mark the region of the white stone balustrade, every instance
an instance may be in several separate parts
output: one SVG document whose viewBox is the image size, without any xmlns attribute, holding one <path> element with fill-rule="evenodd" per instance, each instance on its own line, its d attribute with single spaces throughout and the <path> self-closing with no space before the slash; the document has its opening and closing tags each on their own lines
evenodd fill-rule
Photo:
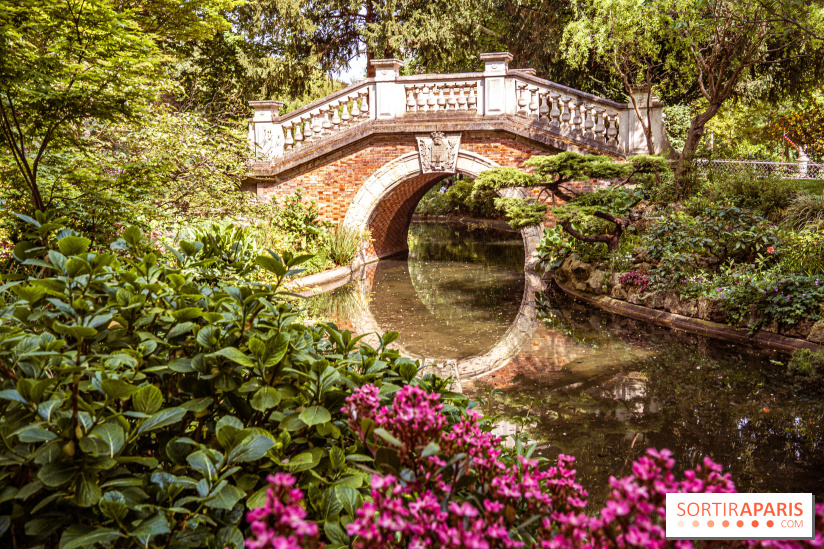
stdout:
<svg viewBox="0 0 824 549">
<path fill-rule="evenodd" d="M 510 69 L 511 54 L 505 53 L 481 54 L 485 67 L 482 73 L 400 75 L 401 61 L 394 59 L 374 60 L 376 75 L 282 116 L 278 114 L 283 103 L 276 101 L 249 102 L 255 112 L 250 122 L 249 141 L 258 160 L 273 160 L 294 154 L 300 149 L 368 121 L 394 120 L 401 123 L 405 117 L 412 122 L 418 117 L 435 116 L 439 118 L 511 116 L 570 141 L 595 144 L 597 148 L 623 155 L 647 153 L 647 145 L 642 126 L 632 106 L 601 98 L 539 78 L 532 69 Z M 664 143 L 662 106 L 654 101 L 651 112 L 654 144 L 661 151 Z M 646 104 L 647 94 L 635 93 L 639 104 Z"/>
</svg>

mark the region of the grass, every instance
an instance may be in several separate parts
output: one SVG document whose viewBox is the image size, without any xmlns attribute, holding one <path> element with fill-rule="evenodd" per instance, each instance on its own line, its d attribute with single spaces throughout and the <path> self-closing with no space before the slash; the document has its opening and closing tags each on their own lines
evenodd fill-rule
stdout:
<svg viewBox="0 0 824 549">
<path fill-rule="evenodd" d="M 802 190 L 811 194 L 820 195 L 824 195 L 824 179 L 820 179 L 816 180 L 799 180 L 799 184 Z"/>
</svg>

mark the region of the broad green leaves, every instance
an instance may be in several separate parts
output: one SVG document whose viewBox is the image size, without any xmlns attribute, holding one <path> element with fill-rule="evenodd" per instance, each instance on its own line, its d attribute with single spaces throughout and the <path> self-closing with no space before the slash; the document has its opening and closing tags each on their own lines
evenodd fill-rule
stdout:
<svg viewBox="0 0 824 549">
<path fill-rule="evenodd" d="M 244 537 L 243 510 L 264 503 L 267 475 L 282 470 L 305 476 L 300 481 L 310 486 L 311 509 L 331 540 L 343 540 L 345 520 L 368 492 L 368 475 L 360 466 L 374 466 L 373 459 L 349 428 L 341 409 L 352 388 L 368 382 L 379 384 L 387 397 L 405 383 L 417 383 L 417 364 L 386 348 L 398 335 L 386 333 L 378 350 L 362 344 L 359 338 L 330 326 L 307 327 L 296 321 L 297 312 L 278 297 L 279 287 L 240 286 L 217 289 L 200 286 L 191 274 L 159 263 L 138 228 L 123 230 L 122 257 L 91 253 L 72 235 L 61 237 L 62 251 L 51 253 L 50 277 L 15 285 L 0 319 L 0 361 L 11 366 L 18 381 L 3 376 L 0 384 L 0 476 L 32 479 L 15 492 L 14 501 L 26 518 L 18 528 L 32 533 L 25 543 L 35 544 L 34 533 L 58 545 L 83 548 L 104 544 L 111 549 L 128 549 L 136 545 L 214 547 L 218 538 L 230 546 Z M 304 257 L 271 258 L 288 271 Z"/>
<path fill-rule="evenodd" d="M 331 415 L 328 410 L 321 406 L 312 406 L 307 408 L 300 413 L 299 418 L 308 426 L 313 426 L 331 421 Z"/>
</svg>

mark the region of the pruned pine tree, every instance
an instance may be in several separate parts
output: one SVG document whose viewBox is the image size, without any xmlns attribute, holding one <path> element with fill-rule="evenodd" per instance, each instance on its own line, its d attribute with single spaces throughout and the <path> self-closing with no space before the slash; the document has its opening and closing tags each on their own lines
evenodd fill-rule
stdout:
<svg viewBox="0 0 824 549">
<path fill-rule="evenodd" d="M 551 207 L 556 220 L 568 234 L 581 241 L 606 243 L 609 251 L 617 250 L 623 233 L 636 221 L 631 215 L 631 211 L 643 198 L 643 192 L 627 186 L 650 182 L 655 174 L 667 171 L 667 161 L 659 156 L 641 155 L 630 158 L 628 162 L 619 162 L 609 157 L 600 155 L 581 155 L 570 151 L 550 156 L 534 156 L 523 164 L 530 172 L 517 168 L 494 168 L 481 173 L 475 181 L 473 193 L 517 187 L 540 190 L 537 200 L 508 197 L 496 199 L 496 206 L 504 210 L 511 227 L 518 228 L 540 224 Z M 581 193 L 573 187 L 572 182 L 592 179 L 611 181 L 609 187 L 593 192 Z M 558 199 L 566 203 L 559 206 Z"/>
</svg>

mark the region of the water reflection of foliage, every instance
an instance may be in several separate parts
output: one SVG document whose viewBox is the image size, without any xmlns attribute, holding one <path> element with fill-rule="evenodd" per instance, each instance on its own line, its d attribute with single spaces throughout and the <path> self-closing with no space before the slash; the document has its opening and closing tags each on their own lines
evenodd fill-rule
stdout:
<svg viewBox="0 0 824 549">
<path fill-rule="evenodd" d="M 419 222 L 410 224 L 408 238 L 411 258 L 424 261 L 440 261 L 459 262 L 463 261 L 486 265 L 507 266 L 522 268 L 524 261 L 524 252 L 520 234 L 505 232 L 492 228 L 478 227 L 471 229 L 464 224 Z"/>
<path fill-rule="evenodd" d="M 526 433 L 540 444 L 542 454 L 548 457 L 567 452 L 578 457 L 579 476 L 592 490 L 591 505 L 600 505 L 606 496 L 606 485 L 609 475 L 630 474 L 627 469 L 647 446 L 673 449 L 680 470 L 692 468 L 706 456 L 728 465 L 741 491 L 813 492 L 820 497 L 824 494 L 824 398 L 808 388 L 799 388 L 785 377 L 783 366 L 771 363 L 778 355 L 696 337 L 615 316 L 577 304 L 557 300 L 548 294 L 543 303 L 543 315 L 549 329 L 558 330 L 580 342 L 601 346 L 596 354 L 603 357 L 603 375 L 571 384 L 568 375 L 538 385 L 534 379 L 515 379 L 516 384 L 495 397 L 493 410 L 504 417 L 520 416 L 532 400 L 537 403 L 530 414 L 536 421 L 526 427 Z M 634 349 L 646 351 L 631 364 L 617 365 L 609 359 L 611 349 Z"/>
<path fill-rule="evenodd" d="M 336 322 L 355 318 L 368 308 L 370 297 L 354 284 L 350 283 L 332 291 L 319 294 L 306 300 L 307 313 L 310 317 L 320 320 Z"/>
<path fill-rule="evenodd" d="M 524 257 L 523 245 L 519 234 L 484 228 L 471 231 L 466 225 L 450 223 L 413 223 L 409 229 L 410 256 L 407 266 L 411 283 L 419 300 L 440 323 L 462 322 L 467 325 L 497 319 L 500 331 L 504 331 L 517 314 L 524 285 L 523 265 Z"/>
</svg>

